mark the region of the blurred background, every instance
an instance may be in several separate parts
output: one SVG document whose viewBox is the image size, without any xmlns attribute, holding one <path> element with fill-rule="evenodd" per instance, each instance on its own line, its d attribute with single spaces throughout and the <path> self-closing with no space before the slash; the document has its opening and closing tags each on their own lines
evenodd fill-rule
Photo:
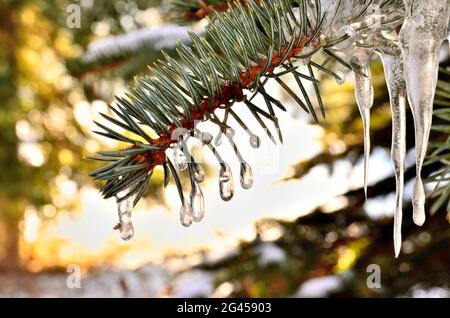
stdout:
<svg viewBox="0 0 450 318">
<path fill-rule="evenodd" d="M 201 34 L 207 24 L 196 0 L 178 11 L 159 1 L 61 0 L 0 0 L 0 297 L 341 297 L 450 297 L 449 208 L 449 186 L 430 182 L 427 208 L 432 214 L 421 229 L 413 225 L 410 202 L 414 165 L 412 116 L 408 111 L 408 146 L 402 252 L 398 259 L 394 259 L 392 231 L 395 196 L 395 181 L 390 160 L 391 119 L 389 102 L 381 62 L 375 58 L 372 67 L 375 96 L 371 133 L 373 148 L 370 160 L 369 200 L 363 199 L 362 124 L 355 102 L 351 74 L 340 87 L 331 77 L 323 76 L 320 87 L 326 111 L 326 119 L 315 125 L 270 81 L 267 88 L 287 106 L 288 112 L 280 116 L 280 125 L 285 139 L 284 144 L 275 146 L 264 139 L 261 149 L 242 149 L 249 163 L 256 166 L 254 187 L 249 191 L 237 189 L 232 201 L 223 203 L 218 195 L 217 165 L 208 165 L 206 184 L 203 189 L 206 201 L 206 218 L 200 223 L 186 229 L 179 224 L 179 202 L 174 184 L 162 191 L 162 173 L 158 170 L 147 193 L 134 210 L 135 236 L 130 242 L 122 242 L 113 227 L 117 221 L 115 200 L 103 200 L 88 174 L 99 165 L 85 158 L 100 150 L 117 149 L 120 145 L 91 132 L 100 112 L 107 112 L 115 94 L 123 94 L 134 75 L 148 72 L 146 66 L 161 57 L 160 50 L 164 49 L 171 54 L 177 39 L 189 43 L 188 30 Z M 436 105 L 438 109 L 450 106 L 448 54 L 444 54 Z M 449 113 L 436 116 L 429 149 L 448 143 Z M 431 175 L 448 166 L 448 153 L 424 167 L 424 175 Z M 381 268 L 381 287 L 372 289 L 367 283 L 371 263 Z M 70 288 L 69 279 L 80 270 L 80 288 Z M 224 144 L 222 152 L 232 161 L 231 150 Z M 238 164 L 231 167 L 237 176 Z"/>
</svg>

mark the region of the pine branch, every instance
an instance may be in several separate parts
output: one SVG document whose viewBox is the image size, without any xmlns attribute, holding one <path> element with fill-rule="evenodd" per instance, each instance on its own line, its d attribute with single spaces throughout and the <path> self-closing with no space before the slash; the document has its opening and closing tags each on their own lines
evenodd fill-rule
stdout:
<svg viewBox="0 0 450 318">
<path fill-rule="evenodd" d="M 429 194 L 429 198 L 433 199 L 434 202 L 429 212 L 433 214 L 443 206 L 446 206 L 446 210 L 450 212 L 450 189 L 449 185 L 450 179 L 450 87 L 449 83 L 450 71 L 450 67 L 445 68 L 441 68 L 440 77 L 437 87 L 435 103 L 437 109 L 435 109 L 432 130 L 438 137 L 437 142 L 430 142 L 428 147 L 431 151 L 428 155 L 425 165 L 429 165 L 438 163 L 442 166 L 425 180 L 429 183 L 435 183 L 434 190 Z"/>
<path fill-rule="evenodd" d="M 172 147 L 174 154 L 174 165 L 179 171 L 191 166 L 192 156 L 185 145 L 186 140 L 193 137 L 201 139 L 214 154 L 222 167 L 219 179 L 222 199 L 229 200 L 233 195 L 233 184 L 231 171 L 211 142 L 211 137 L 204 141 L 203 134 L 196 129 L 197 122 L 208 120 L 217 125 L 236 149 L 228 122 L 229 114 L 239 122 L 237 112 L 233 108 L 234 103 L 242 100 L 271 140 L 276 141 L 263 119 L 269 120 L 278 130 L 279 126 L 275 109 L 285 110 L 282 104 L 263 87 L 272 78 L 284 89 L 299 106 L 318 120 L 308 92 L 304 89 L 302 81 L 317 82 L 312 69 L 340 77 L 326 67 L 311 60 L 312 56 L 325 47 L 330 57 L 345 66 L 348 63 L 327 50 L 347 39 L 346 35 L 320 34 L 330 12 L 322 13 L 319 0 L 312 3 L 298 0 L 295 9 L 290 0 L 260 1 L 249 1 L 245 4 L 236 3 L 226 13 L 216 14 L 207 28 L 206 39 L 190 32 L 191 48 L 180 42 L 176 48 L 179 58 L 175 59 L 164 53 L 166 61 L 160 61 L 151 68 L 152 75 L 138 78 L 127 94 L 128 98 L 118 98 L 111 108 L 119 119 L 104 117 L 113 124 L 124 129 L 136 137 L 131 137 L 103 125 L 98 126 L 104 130 L 99 134 L 131 144 L 127 149 L 100 155 L 99 160 L 112 162 L 92 173 L 93 178 L 106 182 L 101 190 L 105 198 L 116 196 L 126 188 L 131 193 L 141 193 L 156 166 L 165 166 L 165 180 L 168 180 L 169 167 L 178 187 L 182 204 L 182 224 L 188 225 L 193 221 L 183 214 L 187 209 L 182 187 L 177 172 L 167 158 L 166 150 Z M 191 206 L 197 205 L 196 200 L 204 200 L 198 192 L 198 180 L 191 172 Z M 241 164 L 241 185 L 246 189 L 252 175 L 249 165 Z M 348 18 L 352 22 L 364 25 L 362 12 L 367 7 L 363 6 L 358 10 L 354 8 Z M 280 77 L 291 74 L 300 88 L 301 96 L 297 95 Z M 264 98 L 267 109 L 262 108 L 251 101 L 257 93 Z M 308 66 L 308 75 L 300 73 L 295 66 L 299 61 Z M 259 147 L 259 137 L 249 131 L 251 146 Z M 225 117 L 220 121 L 214 112 L 218 109 L 225 109 Z M 318 87 L 315 87 L 316 98 L 321 106 Z M 243 157 L 236 151 L 237 158 L 243 163 Z M 253 96 L 247 97 L 247 91 L 254 92 Z M 146 126 L 153 134 L 141 128 Z M 137 137 L 146 143 L 139 142 Z"/>
<path fill-rule="evenodd" d="M 213 16 L 217 12 L 223 12 L 227 11 L 232 3 L 238 2 L 244 5 L 246 4 L 246 0 L 167 0 L 166 2 L 167 11 L 173 21 L 180 23 L 188 23 L 197 21 L 209 16 Z M 259 3 L 259 0 L 254 1 Z"/>
<path fill-rule="evenodd" d="M 133 63 L 141 56 L 145 56 L 145 62 L 144 66 L 157 60 L 162 57 L 161 50 L 174 51 L 178 40 L 186 44 L 190 44 L 190 39 L 187 28 L 175 25 L 167 25 L 155 28 L 147 28 L 131 32 L 121 35 L 110 37 L 91 43 L 82 57 L 66 61 L 66 65 L 69 72 L 72 76 L 80 77 L 88 73 L 96 73 L 115 68 L 123 65 L 127 63 Z"/>
</svg>

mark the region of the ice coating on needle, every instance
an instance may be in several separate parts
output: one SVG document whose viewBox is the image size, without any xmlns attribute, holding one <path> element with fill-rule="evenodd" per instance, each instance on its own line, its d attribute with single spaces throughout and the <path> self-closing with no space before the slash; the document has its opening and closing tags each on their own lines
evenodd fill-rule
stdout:
<svg viewBox="0 0 450 318">
<path fill-rule="evenodd" d="M 374 98 L 370 67 L 369 68 L 370 57 L 374 50 L 373 48 L 367 48 L 355 46 L 350 61 L 352 67 L 354 71 L 355 83 L 355 95 L 357 104 L 362 117 L 364 136 L 364 188 L 366 199 L 367 197 L 367 188 L 369 168 L 370 142 L 370 110 L 373 104 Z"/>
<path fill-rule="evenodd" d="M 394 56 L 381 53 L 380 56 L 382 60 L 384 68 L 384 72 L 390 98 L 390 102 L 392 115 L 392 133 L 391 158 L 393 163 L 396 182 L 396 203 L 394 217 L 394 232 L 393 230 L 395 256 L 398 257 L 401 249 L 402 239 L 401 229 L 402 225 L 402 207 L 404 183 L 404 172 L 406 149 L 406 86 L 402 59 L 400 55 Z"/>
<path fill-rule="evenodd" d="M 181 145 L 178 144 L 173 147 L 173 155 L 174 163 L 175 167 L 181 171 L 187 169 L 188 165 L 188 160 L 186 156 L 183 151 L 183 149 Z"/>
<path fill-rule="evenodd" d="M 406 18 L 399 35 L 400 44 L 404 66 L 409 103 L 413 114 L 415 128 L 416 174 L 412 200 L 413 206 L 413 220 L 418 225 L 422 225 L 425 220 L 425 193 L 421 175 L 422 166 L 426 154 L 432 119 L 433 103 L 438 75 L 439 61 L 439 52 L 442 42 L 447 38 L 448 16 L 448 0 L 434 0 L 420 1 L 404 0 Z"/>
<path fill-rule="evenodd" d="M 128 190 L 123 190 L 116 196 L 118 212 L 119 223 L 113 228 L 119 230 L 120 235 L 123 240 L 130 240 L 134 235 L 134 231 L 132 221 L 132 212 L 134 196 L 131 196 L 127 198 L 122 200 L 128 194 Z"/>
<path fill-rule="evenodd" d="M 231 200 L 234 194 L 234 186 L 232 173 L 230 168 L 227 164 L 223 163 L 221 167 L 219 174 L 219 189 L 222 200 L 227 201 Z"/>
<path fill-rule="evenodd" d="M 190 197 L 190 206 L 191 204 L 193 218 L 195 222 L 200 222 L 203 218 L 205 214 L 205 206 L 204 197 L 201 189 L 198 183 L 197 182 L 193 182 Z"/>
<path fill-rule="evenodd" d="M 180 210 L 180 221 L 183 226 L 188 227 L 193 223 L 194 219 L 192 207 L 190 203 L 187 199 L 184 199 L 183 203 Z"/>
</svg>

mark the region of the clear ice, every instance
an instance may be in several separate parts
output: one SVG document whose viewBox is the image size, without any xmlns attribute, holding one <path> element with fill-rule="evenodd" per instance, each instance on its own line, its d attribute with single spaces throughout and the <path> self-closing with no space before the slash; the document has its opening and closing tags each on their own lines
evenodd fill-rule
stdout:
<svg viewBox="0 0 450 318">
<path fill-rule="evenodd" d="M 250 189 L 252 187 L 253 183 L 253 173 L 251 168 L 249 164 L 245 162 L 243 162 L 241 163 L 240 172 L 240 181 L 242 188 L 246 189 Z"/>
<path fill-rule="evenodd" d="M 132 212 L 134 196 L 131 196 L 123 200 L 120 199 L 124 197 L 128 194 L 128 190 L 124 190 L 116 195 L 117 206 L 118 210 L 119 223 L 113 228 L 119 230 L 120 236 L 124 241 L 130 240 L 134 235 L 134 231 L 132 221 Z"/>
<path fill-rule="evenodd" d="M 374 48 L 368 48 L 355 46 L 352 55 L 350 59 L 350 63 L 354 71 L 355 85 L 355 95 L 357 104 L 362 117 L 364 140 L 364 192 L 367 199 L 367 190 L 369 167 L 370 143 L 370 110 L 373 105 L 374 97 L 371 75 L 370 67 L 369 65 L 371 56 L 374 51 Z"/>
<path fill-rule="evenodd" d="M 188 227 L 192 224 L 194 219 L 192 207 L 190 203 L 187 199 L 184 199 L 184 201 L 180 210 L 180 221 L 183 226 Z"/>
<path fill-rule="evenodd" d="M 383 63 L 384 71 L 389 94 L 392 116 L 392 133 L 391 158 L 393 163 L 396 182 L 396 205 L 394 215 L 394 232 L 393 230 L 395 256 L 398 257 L 401 249 L 402 241 L 401 226 L 402 228 L 402 208 L 404 184 L 404 172 L 406 149 L 406 85 L 401 54 L 394 56 L 381 53 L 380 56 Z"/>
<path fill-rule="evenodd" d="M 423 225 L 425 218 L 425 192 L 421 176 L 422 165 L 426 154 L 432 120 L 433 104 L 438 74 L 439 62 L 439 51 L 443 42 L 447 37 L 447 30 L 449 17 L 448 12 L 449 5 L 447 0 L 434 0 L 420 1 L 404 0 L 405 6 L 405 20 L 399 35 L 399 39 L 404 66 L 409 104 L 413 114 L 415 129 L 416 175 L 412 198 L 413 208 L 413 220 L 419 226 Z"/>
<path fill-rule="evenodd" d="M 185 154 L 184 154 L 182 146 L 178 144 L 176 144 L 173 148 L 173 158 L 175 167 L 181 171 L 184 170 L 186 170 L 188 166 L 188 160 Z"/>
<path fill-rule="evenodd" d="M 230 168 L 226 163 L 222 163 L 219 175 L 219 186 L 220 194 L 221 198 L 225 201 L 229 201 L 233 197 L 234 191 L 234 185 L 232 173 Z"/>
<path fill-rule="evenodd" d="M 363 120 L 364 132 L 364 189 L 367 197 L 368 160 L 370 149 L 369 129 L 370 123 L 370 110 L 374 99 L 369 66 L 370 55 L 375 51 L 379 54 L 382 60 L 391 103 L 392 119 L 392 138 L 391 153 L 396 179 L 396 204 L 394 216 L 394 247 L 396 257 L 400 252 L 402 240 L 401 236 L 402 216 L 402 200 L 404 185 L 404 167 L 406 143 L 406 99 L 408 99 L 414 118 L 416 150 L 416 177 L 412 197 L 414 222 L 421 226 L 425 220 L 425 193 L 421 175 L 422 166 L 426 153 L 431 126 L 433 105 L 439 66 L 439 52 L 444 40 L 449 39 L 449 10 L 450 4 L 448 0 L 415 1 L 411 0 L 397 1 L 393 1 L 392 8 L 381 5 L 383 1 L 372 1 L 361 20 L 353 21 L 347 12 L 351 12 L 351 8 L 367 4 L 357 0 L 345 2 L 330 0 L 323 0 L 322 6 L 336 13 L 327 17 L 322 35 L 337 38 L 348 35 L 343 41 L 334 45 L 333 49 L 345 55 L 354 71 L 355 79 L 355 97 Z M 391 19 L 396 16 L 402 19 Z"/>
<path fill-rule="evenodd" d="M 190 203 L 192 210 L 192 215 L 195 222 L 200 222 L 203 218 L 205 214 L 205 208 L 204 197 L 201 189 L 198 183 L 194 182 L 192 186 L 190 197 Z"/>
</svg>

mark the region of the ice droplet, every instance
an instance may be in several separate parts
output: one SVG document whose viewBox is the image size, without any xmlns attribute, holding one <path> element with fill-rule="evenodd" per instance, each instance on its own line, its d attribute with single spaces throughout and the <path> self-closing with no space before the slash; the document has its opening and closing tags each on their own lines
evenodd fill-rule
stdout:
<svg viewBox="0 0 450 318">
<path fill-rule="evenodd" d="M 219 177 L 219 186 L 220 194 L 221 198 L 225 201 L 229 201 L 233 197 L 234 191 L 234 186 L 232 173 L 230 168 L 227 164 L 223 163 L 220 170 Z"/>
<path fill-rule="evenodd" d="M 402 60 L 401 56 L 393 56 L 385 54 L 380 54 L 383 63 L 385 76 L 389 94 L 392 114 L 392 133 L 391 158 L 393 163 L 396 182 L 396 204 L 394 216 L 394 229 L 393 231 L 395 256 L 398 257 L 401 249 L 402 241 L 401 226 L 402 228 L 402 207 L 404 184 L 404 172 L 406 149 L 406 86 Z"/>
<path fill-rule="evenodd" d="M 132 221 L 132 212 L 134 196 L 131 196 L 123 200 L 122 199 L 129 193 L 128 190 L 123 190 L 116 195 L 116 199 L 118 211 L 119 223 L 113 228 L 119 230 L 120 235 L 121 239 L 126 241 L 131 239 L 134 235 L 134 231 Z"/>
<path fill-rule="evenodd" d="M 181 146 L 177 144 L 173 148 L 173 155 L 174 163 L 175 167 L 181 171 L 187 169 L 188 165 L 188 161 L 186 156 L 185 155 Z"/>
<path fill-rule="evenodd" d="M 251 146 L 252 147 L 256 149 L 260 147 L 261 141 L 259 136 L 252 134 L 250 137 L 249 141 Z"/>
<path fill-rule="evenodd" d="M 253 173 L 251 168 L 250 165 L 245 162 L 243 162 L 241 163 L 240 172 L 240 181 L 242 188 L 246 189 L 250 189 L 252 187 L 253 183 Z"/>
<path fill-rule="evenodd" d="M 355 47 L 352 57 L 350 58 L 350 62 L 354 71 L 355 83 L 355 95 L 357 104 L 362 117 L 364 136 L 364 188 L 366 199 L 367 197 L 367 188 L 369 168 L 370 142 L 370 110 L 373 104 L 374 96 L 369 63 L 370 61 L 370 57 L 374 50 L 371 48 Z"/>
<path fill-rule="evenodd" d="M 221 145 L 222 143 L 222 135 L 220 132 L 216 137 L 214 143 L 216 147 L 217 145 L 217 147 Z"/>
<path fill-rule="evenodd" d="M 194 219 L 193 214 L 192 207 L 187 199 L 185 199 L 181 207 L 180 212 L 180 221 L 183 226 L 188 227 L 192 224 Z"/>
<path fill-rule="evenodd" d="M 205 173 L 204 169 L 201 164 L 195 163 L 194 167 L 194 171 L 193 176 L 195 181 L 199 183 L 203 182 L 205 178 Z"/>
<path fill-rule="evenodd" d="M 203 218 L 205 214 L 205 208 L 204 197 L 201 188 L 195 181 L 191 190 L 190 198 L 190 202 L 193 214 L 193 218 L 195 222 L 200 222 Z"/>
<path fill-rule="evenodd" d="M 426 217 L 424 205 L 425 201 L 425 193 L 421 176 L 422 165 L 426 154 L 432 120 L 433 104 L 438 74 L 440 48 L 447 35 L 449 5 L 447 0 L 439 0 L 417 1 L 405 0 L 406 18 L 399 35 L 405 72 L 409 104 L 412 110 L 415 128 L 416 172 L 416 179 L 412 194 L 413 212 L 413 221 L 420 226 L 424 223 Z"/>
<path fill-rule="evenodd" d="M 206 145 L 210 143 L 211 142 L 213 138 L 212 134 L 211 134 L 207 132 L 204 132 L 200 135 L 202 143 Z"/>
</svg>

